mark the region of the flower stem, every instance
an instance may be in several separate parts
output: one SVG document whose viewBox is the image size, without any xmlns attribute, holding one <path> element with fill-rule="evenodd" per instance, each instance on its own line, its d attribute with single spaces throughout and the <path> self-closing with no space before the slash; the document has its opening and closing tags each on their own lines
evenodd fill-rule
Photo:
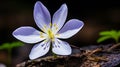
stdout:
<svg viewBox="0 0 120 67">
<path fill-rule="evenodd" d="M 57 58 L 57 54 L 56 54 L 52 52 L 53 53 L 53 57 L 56 58 Z"/>
<path fill-rule="evenodd" d="M 116 43 L 120 42 L 119 41 L 118 37 L 116 40 Z"/>
<path fill-rule="evenodd" d="M 50 50 L 54 58 L 57 58 L 57 54 L 53 53 L 52 50 L 52 44 L 51 42 L 50 49 Z"/>
<path fill-rule="evenodd" d="M 11 48 L 9 48 L 8 51 L 8 66 L 11 67 L 11 56 L 12 56 L 11 52 Z"/>
</svg>

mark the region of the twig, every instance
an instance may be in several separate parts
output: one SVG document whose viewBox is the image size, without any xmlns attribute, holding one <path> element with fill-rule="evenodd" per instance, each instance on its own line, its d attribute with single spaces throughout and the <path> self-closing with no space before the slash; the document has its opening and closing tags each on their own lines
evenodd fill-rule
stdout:
<svg viewBox="0 0 120 67">
<path fill-rule="evenodd" d="M 85 56 L 86 54 L 86 56 L 90 56 L 97 52 L 103 51 L 102 50 L 102 48 L 98 48 L 94 50 L 86 50 Z"/>
<path fill-rule="evenodd" d="M 72 47 L 77 49 L 81 49 L 78 47 L 73 45 L 69 45 Z"/>
<path fill-rule="evenodd" d="M 118 47 L 119 45 L 120 47 L 120 43 L 118 43 L 114 45 L 107 49 L 108 53 L 109 52 L 114 49 Z"/>
</svg>

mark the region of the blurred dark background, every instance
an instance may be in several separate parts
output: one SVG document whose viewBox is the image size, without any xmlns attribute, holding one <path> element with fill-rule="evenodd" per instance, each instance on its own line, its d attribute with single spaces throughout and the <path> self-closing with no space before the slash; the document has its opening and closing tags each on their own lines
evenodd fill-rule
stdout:
<svg viewBox="0 0 120 67">
<path fill-rule="evenodd" d="M 85 24 L 81 31 L 71 38 L 66 40 L 69 43 L 79 47 L 89 45 L 94 44 L 98 45 L 98 43 L 96 43 L 96 41 L 99 36 L 99 32 L 102 31 L 107 30 L 111 30 L 113 29 L 118 30 L 120 29 L 119 24 L 120 26 L 120 2 L 118 1 L 104 1 L 100 0 L 95 1 L 89 0 L 40 0 L 48 9 L 50 12 L 52 16 L 56 10 L 64 3 L 66 3 L 68 7 L 68 16 L 66 21 L 70 20 L 68 19 L 76 18 L 82 20 Z M 37 0 L 1 0 L 0 3 L 0 44 L 2 44 L 6 42 L 10 42 L 17 41 L 12 35 L 12 32 L 17 28 L 21 26 L 32 26 L 38 29 L 33 18 L 33 9 L 34 5 Z M 32 45 L 27 45 L 29 46 L 24 47 L 24 49 L 28 49 L 28 53 L 24 54 L 28 56 L 29 54 L 29 50 L 31 49 L 27 48 L 27 47 Z M 17 49 L 18 51 L 17 47 L 14 52 L 13 50 L 13 55 L 16 55 L 16 53 L 19 57 L 19 53 L 17 53 Z M 105 42 L 103 43 L 112 43 L 115 41 L 109 40 Z M 21 62 L 23 61 L 21 58 L 21 61 L 16 62 L 16 64 Z M 4 60 L 3 58 L 2 60 Z M 5 59 L 5 56 L 4 57 Z M 13 57 L 14 59 L 14 56 Z"/>
</svg>

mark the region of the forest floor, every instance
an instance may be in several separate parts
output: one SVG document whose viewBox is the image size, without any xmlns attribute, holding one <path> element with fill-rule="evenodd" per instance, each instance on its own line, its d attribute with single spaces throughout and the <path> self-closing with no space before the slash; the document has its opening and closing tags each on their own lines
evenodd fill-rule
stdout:
<svg viewBox="0 0 120 67">
<path fill-rule="evenodd" d="M 48 55 L 45 57 L 40 58 L 33 60 L 28 60 L 16 65 L 16 67 L 116 67 L 120 66 L 120 48 L 119 46 L 112 48 L 110 47 L 116 44 L 107 44 L 105 45 L 93 45 L 82 47 L 81 48 L 74 46 L 70 46 L 73 48 L 72 53 L 71 55 L 67 56 L 58 56 L 55 58 L 56 57 L 49 55 L 48 57 Z"/>
</svg>

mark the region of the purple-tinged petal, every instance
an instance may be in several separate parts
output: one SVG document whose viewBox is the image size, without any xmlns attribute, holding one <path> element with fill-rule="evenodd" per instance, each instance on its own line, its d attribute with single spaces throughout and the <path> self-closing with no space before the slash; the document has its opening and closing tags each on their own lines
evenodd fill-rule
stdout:
<svg viewBox="0 0 120 67">
<path fill-rule="evenodd" d="M 50 42 L 48 42 L 44 41 L 40 43 L 35 45 L 32 49 L 29 55 L 30 60 L 31 59 L 35 59 L 44 55 L 49 51 L 50 46 Z"/>
<path fill-rule="evenodd" d="M 39 1 L 37 1 L 34 7 L 34 19 L 38 27 L 45 32 L 44 29 L 45 31 L 46 27 L 49 28 L 50 27 L 51 17 L 49 12 L 47 8 Z"/>
<path fill-rule="evenodd" d="M 43 33 L 39 31 L 32 27 L 26 26 L 24 27 L 17 28 L 13 33 L 12 33 L 15 38 L 17 38 L 17 39 L 22 41 L 26 43 L 36 43 L 41 41 L 45 39 L 46 38 L 46 34 Z M 41 33 L 43 34 L 40 34 Z"/>
<path fill-rule="evenodd" d="M 52 50 L 55 54 L 62 55 L 70 55 L 72 52 L 72 50 L 70 46 L 67 42 L 59 40 L 60 39 L 56 39 L 52 44 L 53 46 Z"/>
<path fill-rule="evenodd" d="M 55 13 L 53 16 L 52 21 L 52 28 L 55 33 L 57 33 L 61 28 L 64 24 L 67 16 L 68 10 L 67 5 L 65 4 L 63 4 Z"/>
<path fill-rule="evenodd" d="M 56 37 L 64 39 L 69 38 L 76 34 L 78 31 L 79 33 L 79 30 L 83 27 L 84 23 L 82 21 L 75 19 L 71 19 L 73 20 L 69 20 L 64 26 L 58 33 L 58 36 Z"/>
</svg>

